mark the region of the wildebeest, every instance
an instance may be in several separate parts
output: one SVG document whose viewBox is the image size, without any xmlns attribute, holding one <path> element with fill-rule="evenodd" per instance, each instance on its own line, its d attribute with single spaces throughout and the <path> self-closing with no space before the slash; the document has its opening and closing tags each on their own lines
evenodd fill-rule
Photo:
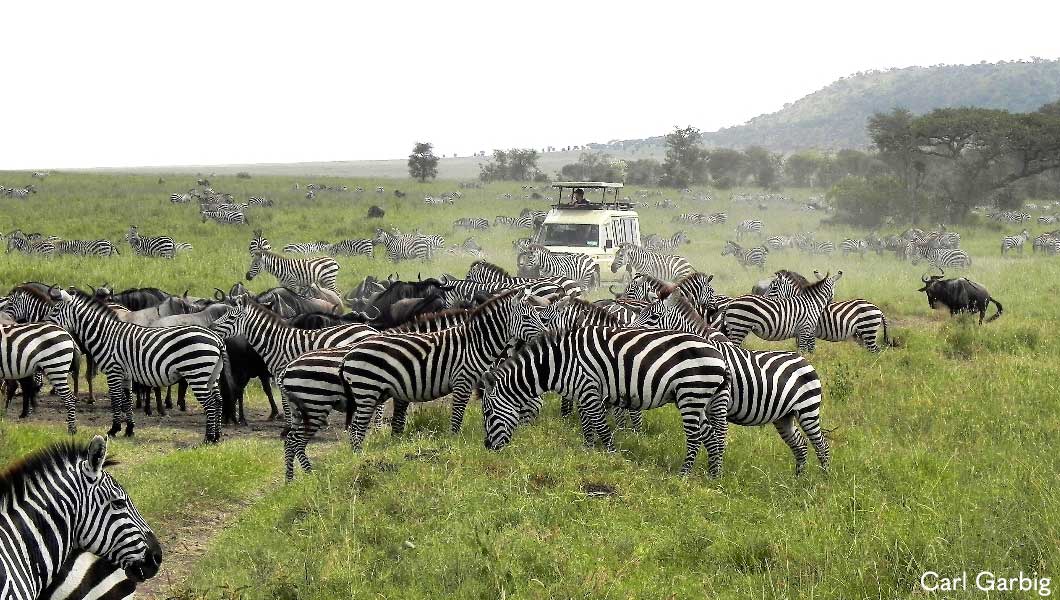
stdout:
<svg viewBox="0 0 1060 600">
<path fill-rule="evenodd" d="M 994 303 L 997 309 L 996 314 L 990 317 L 987 322 L 993 321 L 1002 315 L 1003 309 L 1001 303 L 994 299 L 983 285 L 965 278 L 955 279 L 943 279 L 945 274 L 943 270 L 941 275 L 929 276 L 922 276 L 923 287 L 918 290 L 926 293 L 929 305 L 933 309 L 940 303 L 950 309 L 951 316 L 963 312 L 979 312 L 979 325 L 984 322 L 984 318 L 990 302 Z"/>
<path fill-rule="evenodd" d="M 385 211 L 381 207 L 373 205 L 369 209 L 366 217 L 370 219 L 375 218 L 380 219 L 385 216 Z"/>
</svg>

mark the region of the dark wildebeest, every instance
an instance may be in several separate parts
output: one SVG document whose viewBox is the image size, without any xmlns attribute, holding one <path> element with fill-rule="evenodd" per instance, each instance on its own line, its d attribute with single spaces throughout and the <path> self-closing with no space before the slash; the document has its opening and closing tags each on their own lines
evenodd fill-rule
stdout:
<svg viewBox="0 0 1060 600">
<path fill-rule="evenodd" d="M 385 217 L 385 211 L 381 207 L 372 205 L 368 211 L 367 218 L 372 219 L 380 219 Z"/>
<path fill-rule="evenodd" d="M 990 317 L 987 322 L 993 321 L 1002 315 L 1003 307 L 997 300 L 993 298 L 984 286 L 967 278 L 953 279 L 942 279 L 944 275 L 944 270 L 940 276 L 922 276 L 924 286 L 918 290 L 926 293 L 929 305 L 933 310 L 940 303 L 950 309 L 951 316 L 963 312 L 979 312 L 979 325 L 982 324 L 990 302 L 994 303 L 997 309 L 996 314 Z"/>
</svg>

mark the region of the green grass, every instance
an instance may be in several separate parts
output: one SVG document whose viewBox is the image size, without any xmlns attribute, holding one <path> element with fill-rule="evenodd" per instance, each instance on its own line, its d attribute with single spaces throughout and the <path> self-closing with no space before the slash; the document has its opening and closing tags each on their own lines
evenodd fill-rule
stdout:
<svg viewBox="0 0 1060 600">
<path fill-rule="evenodd" d="M 480 412 L 472 405 L 462 434 L 449 436 L 444 405 L 416 411 L 405 436 L 371 435 L 362 454 L 350 453 L 338 428 L 322 432 L 309 448 L 318 470 L 284 486 L 280 440 L 229 430 L 219 447 L 194 447 L 200 433 L 140 416 L 135 440 L 117 439 L 112 447 L 122 462 L 114 471 L 163 540 L 169 562 L 185 563 L 168 594 L 190 598 L 547 597 L 898 598 L 922 596 L 918 583 L 922 571 L 1055 574 L 1060 536 L 1058 393 L 1060 312 L 1052 300 L 1060 290 L 1060 260 L 1039 256 L 998 257 L 1000 231 L 958 228 L 975 264 L 966 274 L 988 286 L 1004 304 L 1005 316 L 988 326 L 930 311 L 917 289 L 923 269 L 883 257 L 814 259 L 790 253 L 770 255 L 770 268 L 844 270 L 836 298 L 866 297 L 884 308 L 900 346 L 872 356 L 852 343 L 820 343 L 812 359 L 825 385 L 824 425 L 831 430 L 832 470 L 793 478 L 793 458 L 772 428 L 731 428 L 723 477 L 707 479 L 703 458 L 688 479 L 676 475 L 685 447 L 676 410 L 649 412 L 644 434 L 619 433 L 617 454 L 583 450 L 576 423 L 561 417 L 552 401 L 537 424 L 519 430 L 512 445 L 498 454 L 484 450 Z M 0 231 L 20 228 L 68 237 L 120 237 L 130 223 L 147 234 L 167 233 L 196 247 L 172 262 L 139 258 L 49 260 L 0 254 L 0 287 L 29 279 L 85 286 L 108 282 L 118 288 L 147 285 L 202 295 L 240 280 L 249 263 L 246 249 L 252 228 L 263 228 L 276 247 L 294 241 L 369 236 L 375 226 L 363 218 L 369 204 L 380 204 L 388 213 L 382 224 L 433 231 L 459 243 L 449 224 L 457 217 L 514 214 L 530 202 L 498 200 L 502 193 L 524 194 L 514 183 L 467 191 L 455 207 L 424 208 L 421 196 L 458 188 L 453 181 L 419 185 L 397 180 L 327 180 L 370 190 L 363 195 L 322 193 L 308 203 L 288 178 L 214 178 L 214 188 L 244 196 L 262 193 L 277 200 L 277 208 L 251 210 L 252 227 L 224 227 L 198 221 L 195 206 L 171 206 L 167 194 L 192 186 L 194 177 L 171 175 L 163 186 L 152 176 L 54 174 L 29 201 L 1 200 Z M 817 227 L 817 216 L 776 208 L 764 213 L 729 205 L 727 192 L 711 192 L 716 200 L 702 205 L 678 199 L 682 211 L 729 211 L 731 226 L 689 229 L 693 242 L 683 252 L 727 294 L 742 293 L 764 274 L 741 269 L 719 252 L 734 223 L 754 213 L 778 234 L 809 229 L 836 241 L 857 231 Z M 349 288 L 366 274 L 462 274 L 471 259 L 444 255 L 432 263 L 392 265 L 381 259 L 341 259 L 340 288 Z M 66 434 L 57 416 L 54 424 L 0 423 L 0 460 L 8 461 Z M 524 233 L 505 229 L 475 235 L 498 263 L 514 268 L 510 241 Z M 643 231 L 673 233 L 672 212 L 642 209 Z M 181 554 L 192 536 L 206 544 L 205 553 Z M 27 174 L 1 173 L 5 186 L 29 182 Z M 614 494 L 597 498 L 586 493 L 588 486 L 607 486 Z M 406 201 L 394 201 L 395 186 L 410 193 Z M 752 347 L 794 347 L 751 340 Z M 253 290 L 276 284 L 266 275 Z M 788 190 L 793 197 L 807 197 L 811 190 Z"/>
</svg>

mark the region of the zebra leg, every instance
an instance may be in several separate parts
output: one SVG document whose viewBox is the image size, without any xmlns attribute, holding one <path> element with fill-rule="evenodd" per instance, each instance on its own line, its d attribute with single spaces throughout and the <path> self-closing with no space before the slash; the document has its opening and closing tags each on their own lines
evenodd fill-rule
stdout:
<svg viewBox="0 0 1060 600">
<path fill-rule="evenodd" d="M 563 395 L 561 398 L 561 416 L 565 417 L 569 417 L 573 411 L 573 398 L 569 395 Z"/>
<path fill-rule="evenodd" d="M 161 400 L 160 394 L 156 394 L 156 406 L 159 416 L 166 416 L 166 407 Z M 171 387 L 168 387 L 166 396 L 167 404 L 170 397 Z M 171 403 L 169 406 L 171 407 Z"/>
<path fill-rule="evenodd" d="M 643 413 L 642 411 L 630 409 L 628 412 L 630 421 L 631 430 L 637 433 L 641 433 L 643 430 Z"/>
<path fill-rule="evenodd" d="M 285 482 L 290 483 L 294 477 L 294 458 L 297 451 L 296 449 L 299 444 L 298 438 L 299 434 L 295 429 L 288 431 L 284 438 Z M 306 469 L 307 473 L 310 470 Z"/>
<path fill-rule="evenodd" d="M 259 378 L 262 388 L 268 399 L 270 407 L 270 414 L 267 420 L 272 421 L 280 414 L 274 398 L 271 383 L 271 379 L 269 375 L 261 375 Z M 240 408 L 242 414 L 242 405 Z"/>
<path fill-rule="evenodd" d="M 820 421 L 819 412 L 815 412 L 798 415 L 799 424 L 802 429 L 813 445 L 822 470 L 827 471 L 830 463 L 830 452 L 828 444 L 820 425 Z"/>
<path fill-rule="evenodd" d="M 220 422 L 220 394 L 216 384 L 211 385 L 208 376 L 204 374 L 199 374 L 189 382 L 190 386 L 195 397 L 202 407 L 206 418 L 204 441 L 205 445 L 215 443 L 219 440 Z"/>
<path fill-rule="evenodd" d="M 722 471 L 724 453 L 727 445 L 727 428 L 728 422 L 727 415 L 731 397 L 729 389 L 727 388 L 718 392 L 709 402 L 703 418 L 703 425 L 701 429 L 701 440 L 708 453 L 708 474 L 715 478 L 720 476 Z"/>
<path fill-rule="evenodd" d="M 360 452 L 367 433 L 368 426 L 372 416 L 378 405 L 376 401 L 370 399 L 364 404 L 356 404 L 354 409 L 353 422 L 349 432 L 351 447 L 354 452 Z"/>
<path fill-rule="evenodd" d="M 107 373 L 108 394 L 111 403 L 112 419 L 112 426 L 108 431 L 108 436 L 113 437 L 121 430 L 121 426 L 123 414 L 123 405 L 128 397 L 127 395 L 124 377 L 121 373 Z"/>
<path fill-rule="evenodd" d="M 472 386 L 466 384 L 462 382 L 454 386 L 453 391 L 453 402 L 451 420 L 451 433 L 456 434 L 460 432 L 466 409 L 469 402 Z"/>
<path fill-rule="evenodd" d="M 796 466 L 795 472 L 796 476 L 801 475 L 805 469 L 806 459 L 808 452 L 806 441 L 799 430 L 795 425 L 795 413 L 790 413 L 773 422 L 777 431 L 781 437 L 793 452 L 795 458 Z"/>
<path fill-rule="evenodd" d="M 188 384 L 183 378 L 178 383 L 178 399 L 177 403 L 180 411 L 186 411 L 186 399 Z"/>
<path fill-rule="evenodd" d="M 93 379 L 97 373 L 97 369 L 94 361 L 90 356 L 86 354 L 87 358 L 86 363 L 86 378 L 89 396 L 87 402 L 89 404 L 94 404 L 95 400 L 93 386 Z"/>
<path fill-rule="evenodd" d="M 66 409 L 67 417 L 68 433 L 72 435 L 77 433 L 76 416 L 76 397 L 72 394 L 67 382 L 68 372 L 58 372 L 54 368 L 49 370 L 45 373 L 57 394 L 61 399 Z"/>
<path fill-rule="evenodd" d="M 585 446 L 589 448 L 594 448 L 596 436 L 604 444 L 608 451 L 614 451 L 612 436 L 604 415 L 605 407 L 598 393 L 593 390 L 585 390 L 579 396 L 579 415 Z"/>
<path fill-rule="evenodd" d="M 690 473 L 698 454 L 699 447 L 703 444 L 702 431 L 704 427 L 704 416 L 705 402 L 699 398 L 686 397 L 679 398 L 676 404 L 681 415 L 683 429 L 686 436 L 686 455 L 679 473 L 683 477 Z"/>
<path fill-rule="evenodd" d="M 391 423 L 393 436 L 397 436 L 403 433 L 405 426 L 410 403 L 406 401 L 393 398 L 393 413 Z M 377 405 L 377 410 L 382 410 L 382 405 Z"/>
<path fill-rule="evenodd" d="M 132 398 L 128 388 L 123 388 L 122 410 L 123 410 L 125 421 L 125 437 L 132 437 L 134 434 L 134 427 L 135 427 L 133 410 L 132 405 Z M 149 401 L 149 396 L 148 398 L 145 402 Z"/>
</svg>

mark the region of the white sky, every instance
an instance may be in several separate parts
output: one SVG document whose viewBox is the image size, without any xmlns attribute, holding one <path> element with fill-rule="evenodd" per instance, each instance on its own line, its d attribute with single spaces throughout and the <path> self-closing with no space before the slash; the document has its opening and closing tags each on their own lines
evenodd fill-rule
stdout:
<svg viewBox="0 0 1060 600">
<path fill-rule="evenodd" d="M 416 140 L 432 141 L 438 153 L 464 155 L 492 148 L 561 146 L 660 135 L 680 123 L 712 130 L 770 112 L 847 74 L 875 68 L 1060 56 L 1060 2 L 989 2 L 926 0 L 873 2 L 639 1 L 498 1 L 222 2 L 64 2 L 13 0 L 0 7 L 0 124 L 0 169 L 315 161 L 405 157 Z"/>
</svg>

